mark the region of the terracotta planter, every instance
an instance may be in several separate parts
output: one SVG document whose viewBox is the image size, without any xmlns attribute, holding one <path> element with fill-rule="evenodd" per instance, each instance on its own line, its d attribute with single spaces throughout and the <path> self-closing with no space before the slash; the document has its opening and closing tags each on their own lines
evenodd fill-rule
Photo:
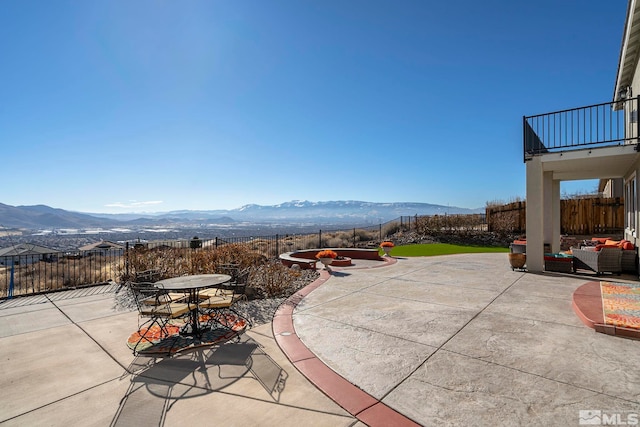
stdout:
<svg viewBox="0 0 640 427">
<path fill-rule="evenodd" d="M 522 269 L 524 266 L 526 262 L 526 254 L 522 253 L 509 253 L 508 256 L 509 256 L 509 260 L 512 270 L 518 269 Z"/>
</svg>

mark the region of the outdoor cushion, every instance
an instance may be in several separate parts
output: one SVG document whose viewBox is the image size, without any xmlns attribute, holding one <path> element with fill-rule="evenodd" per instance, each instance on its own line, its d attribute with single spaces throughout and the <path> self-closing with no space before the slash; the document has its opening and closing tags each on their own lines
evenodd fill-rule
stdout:
<svg viewBox="0 0 640 427">
<path fill-rule="evenodd" d="M 625 250 L 633 250 L 635 249 L 635 245 L 631 242 L 628 241 L 623 243 L 622 248 Z"/>
<path fill-rule="evenodd" d="M 607 240 L 611 240 L 611 237 L 607 237 L 603 238 L 593 237 L 592 240 L 604 244 Z"/>
<path fill-rule="evenodd" d="M 595 248 L 596 251 L 599 251 L 603 248 L 619 248 L 619 246 L 617 244 L 613 245 L 602 244 L 598 244 Z"/>
</svg>

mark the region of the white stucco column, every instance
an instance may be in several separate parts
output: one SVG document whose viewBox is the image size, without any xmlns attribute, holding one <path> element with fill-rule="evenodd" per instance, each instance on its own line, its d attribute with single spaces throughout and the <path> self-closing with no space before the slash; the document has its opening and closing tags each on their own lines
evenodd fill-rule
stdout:
<svg viewBox="0 0 640 427">
<path fill-rule="evenodd" d="M 537 272 L 543 271 L 544 263 L 543 253 L 544 235 L 544 176 L 542 167 L 542 163 L 539 156 L 535 156 L 526 162 L 526 237 L 527 241 L 526 256 L 527 256 L 526 263 L 528 271 Z"/>
<path fill-rule="evenodd" d="M 560 205 L 560 181 L 553 179 L 551 172 L 543 172 L 543 186 L 544 232 L 544 243 L 550 244 L 549 252 L 556 253 L 560 251 L 560 234 L 561 228 Z"/>
<path fill-rule="evenodd" d="M 551 245 L 553 237 L 553 233 L 554 225 L 553 221 L 554 217 L 553 207 L 553 183 L 552 174 L 543 172 L 543 203 L 542 207 L 543 213 L 543 243 Z M 551 249 L 547 249 L 548 252 Z"/>
<path fill-rule="evenodd" d="M 552 246 L 551 248 L 553 253 L 557 253 L 560 252 L 561 234 L 561 209 L 560 186 L 560 180 L 552 180 L 551 188 L 552 198 L 552 223 L 553 223 L 551 240 L 549 241 Z"/>
<path fill-rule="evenodd" d="M 527 270 L 534 272 L 542 272 L 544 268 L 544 243 L 550 244 L 550 251 L 556 253 L 560 251 L 561 218 L 560 213 L 560 180 L 553 180 L 553 172 L 544 172 L 541 157 L 534 157 L 526 163 L 526 184 L 527 188 L 526 221 L 527 253 Z"/>
</svg>

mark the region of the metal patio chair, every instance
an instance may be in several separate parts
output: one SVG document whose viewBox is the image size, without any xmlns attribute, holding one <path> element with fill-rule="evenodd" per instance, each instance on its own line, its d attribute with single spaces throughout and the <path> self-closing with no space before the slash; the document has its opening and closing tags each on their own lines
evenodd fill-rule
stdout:
<svg viewBox="0 0 640 427">
<path fill-rule="evenodd" d="M 209 328 L 213 329 L 214 325 L 220 326 L 226 329 L 233 330 L 233 325 L 229 324 L 230 319 L 237 319 L 243 321 L 246 326 L 252 327 L 251 322 L 232 307 L 239 299 L 236 295 L 230 294 L 226 291 L 222 289 L 215 289 L 216 294 L 205 296 L 199 301 L 198 306 L 199 313 L 203 315 L 208 319 L 207 323 Z"/>
<path fill-rule="evenodd" d="M 168 338 L 171 334 L 167 328 L 168 323 L 172 320 L 184 317 L 189 313 L 191 308 L 189 303 L 175 302 L 168 293 L 148 283 L 130 283 L 130 289 L 134 296 L 139 315 L 138 318 L 138 333 L 140 336 L 138 341 L 134 347 L 134 355 L 139 355 L 138 346 L 145 341 L 153 346 L 154 342 L 152 338 L 154 334 L 152 327 L 157 326 L 163 336 Z M 167 352 L 171 353 L 172 345 Z"/>
<path fill-rule="evenodd" d="M 235 302 L 241 299 L 247 300 L 245 292 L 246 286 L 242 278 L 242 274 L 238 264 L 222 264 L 216 268 L 216 271 L 222 274 L 226 274 L 231 277 L 230 281 L 222 284 L 217 287 L 201 290 L 199 294 L 200 298 L 205 299 L 223 295 L 228 296 L 232 296 L 234 301 Z"/>
</svg>

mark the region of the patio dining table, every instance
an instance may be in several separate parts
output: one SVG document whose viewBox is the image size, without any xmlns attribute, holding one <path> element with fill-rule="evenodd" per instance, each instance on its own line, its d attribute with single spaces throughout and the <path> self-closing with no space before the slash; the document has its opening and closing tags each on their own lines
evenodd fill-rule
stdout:
<svg viewBox="0 0 640 427">
<path fill-rule="evenodd" d="M 200 337 L 202 333 L 199 323 L 198 305 L 199 299 L 198 292 L 202 289 L 218 286 L 231 280 L 231 276 L 226 274 L 201 274 L 197 275 L 183 276 L 161 280 L 155 283 L 156 287 L 169 291 L 180 291 L 188 293 L 188 300 L 190 308 L 190 331 L 186 331 L 187 334 L 192 335 L 196 337 Z"/>
</svg>

